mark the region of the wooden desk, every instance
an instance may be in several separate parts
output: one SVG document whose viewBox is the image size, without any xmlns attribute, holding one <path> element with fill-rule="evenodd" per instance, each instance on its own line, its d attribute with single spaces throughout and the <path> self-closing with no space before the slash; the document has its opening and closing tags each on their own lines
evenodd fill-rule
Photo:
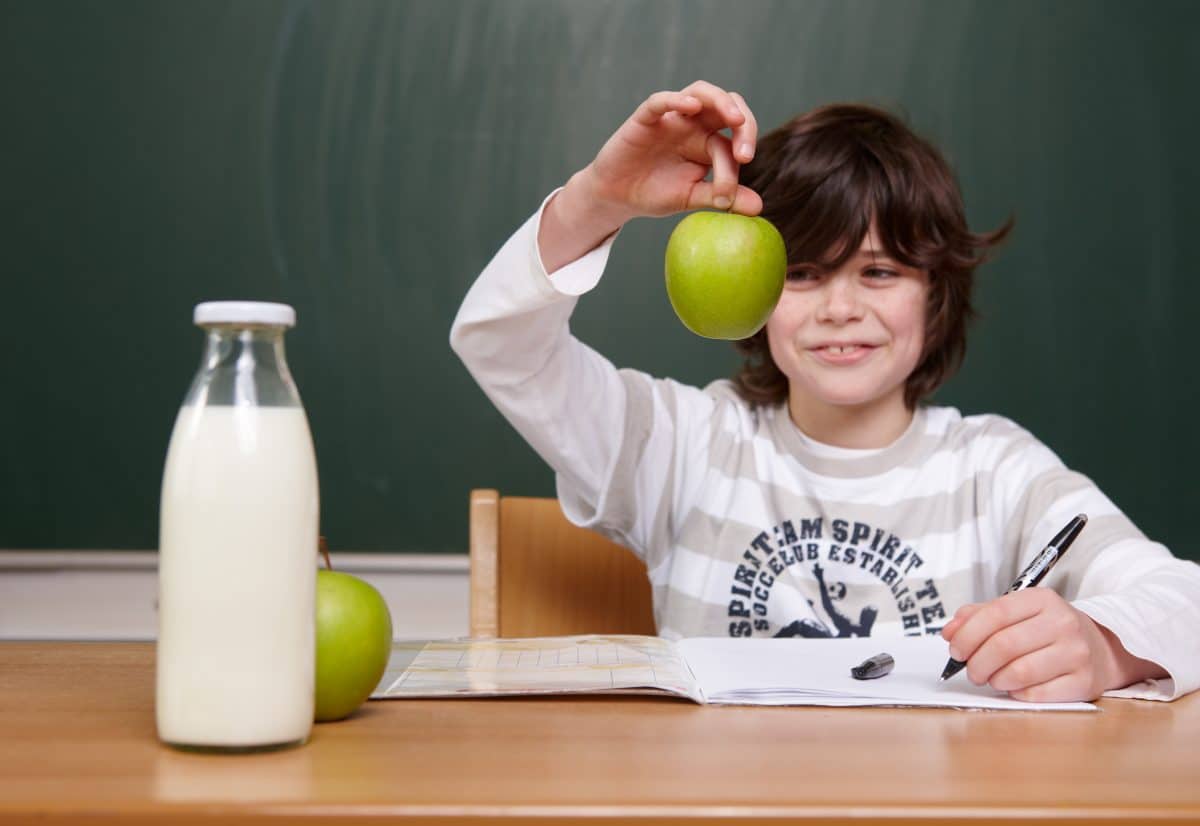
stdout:
<svg viewBox="0 0 1200 826">
<path fill-rule="evenodd" d="M 639 697 L 416 701 L 372 701 L 348 720 L 316 726 L 310 744 L 290 751 L 242 756 L 199 755 L 175 751 L 156 742 L 153 713 L 154 649 L 151 643 L 8 643 L 0 643 L 0 822 L 170 823 L 176 824 L 261 822 L 302 818 L 305 823 L 400 819 L 415 823 L 479 823 L 494 819 L 589 824 L 646 821 L 658 824 L 767 821 L 923 823 L 967 818 L 976 826 L 1025 819 L 1036 822 L 1200 822 L 1200 695 L 1166 705 L 1132 701 L 1102 700 L 1103 713 L 965 712 L 942 710 L 699 707 L 685 701 Z"/>
</svg>

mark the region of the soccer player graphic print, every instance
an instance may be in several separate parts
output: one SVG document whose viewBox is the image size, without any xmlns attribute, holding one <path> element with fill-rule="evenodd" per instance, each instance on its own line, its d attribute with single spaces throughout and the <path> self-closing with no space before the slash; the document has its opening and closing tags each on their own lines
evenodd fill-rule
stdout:
<svg viewBox="0 0 1200 826">
<path fill-rule="evenodd" d="M 878 612 L 874 606 L 865 606 L 861 609 L 858 622 L 854 623 L 839 611 L 835 603 L 845 596 L 846 590 L 845 584 L 840 582 L 833 583 L 832 589 L 824 578 L 824 572 L 819 564 L 814 564 L 813 569 L 820 591 L 822 605 L 833 626 L 836 633 L 818 619 L 807 618 L 790 623 L 775 634 L 774 637 L 868 637 Z M 810 606 L 815 610 L 812 601 L 808 600 Z M 836 595 L 831 594 L 831 590 L 836 592 Z"/>
</svg>

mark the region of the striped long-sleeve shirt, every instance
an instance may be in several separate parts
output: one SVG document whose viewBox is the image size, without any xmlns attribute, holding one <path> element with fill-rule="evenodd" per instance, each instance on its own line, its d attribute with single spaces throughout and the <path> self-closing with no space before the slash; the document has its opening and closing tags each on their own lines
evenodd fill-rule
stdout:
<svg viewBox="0 0 1200 826">
<path fill-rule="evenodd" d="M 490 399 L 556 473 L 557 493 L 569 519 L 619 541 L 645 561 L 650 576 L 658 631 L 661 636 L 866 636 L 936 634 L 960 605 L 1001 595 L 1027 562 L 1077 513 L 1086 513 L 1090 521 L 1071 549 L 1043 582 L 1115 634 L 1130 653 L 1162 665 L 1171 679 L 1146 682 L 1117 693 L 1166 700 L 1200 687 L 1200 568 L 1151 541 L 1086 477 L 1065 467 L 1050 449 L 1013 422 L 998 415 L 963 416 L 951 407 L 919 407 L 904 435 L 882 450 L 851 450 L 815 443 L 793 424 L 785 406 L 750 406 L 723 380 L 702 389 L 617 367 L 571 335 L 568 322 L 577 299 L 600 279 L 613 239 L 548 277 L 535 246 L 540 210 L 511 237 L 472 286 L 453 325 L 451 344 Z"/>
</svg>

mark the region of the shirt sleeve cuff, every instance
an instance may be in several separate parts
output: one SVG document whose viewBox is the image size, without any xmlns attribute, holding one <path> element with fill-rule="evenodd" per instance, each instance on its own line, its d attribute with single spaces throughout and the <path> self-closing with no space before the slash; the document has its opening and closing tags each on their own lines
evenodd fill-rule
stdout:
<svg viewBox="0 0 1200 826">
<path fill-rule="evenodd" d="M 1073 606 L 1113 633 L 1130 654 L 1159 664 L 1168 674 L 1166 678 L 1148 679 L 1121 688 L 1105 691 L 1102 696 L 1164 701 L 1173 700 L 1185 693 L 1178 684 L 1171 663 L 1165 663 L 1153 644 L 1153 640 L 1140 633 L 1105 596 L 1096 596 L 1073 601 Z"/>
<path fill-rule="evenodd" d="M 552 274 L 547 273 L 537 242 L 541 221 L 546 205 L 563 187 L 559 187 L 549 194 L 543 201 L 536 215 L 533 229 L 531 253 L 535 267 L 559 293 L 571 296 L 579 296 L 593 289 L 598 283 L 604 271 L 614 242 L 620 230 L 611 234 L 597 246 L 579 258 L 561 267 Z"/>
<path fill-rule="evenodd" d="M 1123 688 L 1106 691 L 1102 696 L 1107 697 L 1165 701 L 1171 701 L 1178 696 L 1175 686 L 1175 681 L 1169 677 L 1161 679 L 1148 679 Z"/>
</svg>

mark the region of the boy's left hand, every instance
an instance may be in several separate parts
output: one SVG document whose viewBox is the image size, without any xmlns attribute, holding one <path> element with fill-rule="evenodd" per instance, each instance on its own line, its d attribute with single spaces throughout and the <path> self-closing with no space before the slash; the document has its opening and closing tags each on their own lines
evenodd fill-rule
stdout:
<svg viewBox="0 0 1200 826">
<path fill-rule="evenodd" d="M 988 684 L 1018 699 L 1036 702 L 1093 700 L 1107 689 L 1125 685 L 1114 646 L 1125 656 L 1133 660 L 1112 634 L 1066 601 L 1055 591 L 1042 587 L 1033 587 L 1002 596 L 989 602 L 962 606 L 940 632 L 950 644 L 950 656 L 967 663 L 966 674 L 975 685 Z"/>
</svg>

